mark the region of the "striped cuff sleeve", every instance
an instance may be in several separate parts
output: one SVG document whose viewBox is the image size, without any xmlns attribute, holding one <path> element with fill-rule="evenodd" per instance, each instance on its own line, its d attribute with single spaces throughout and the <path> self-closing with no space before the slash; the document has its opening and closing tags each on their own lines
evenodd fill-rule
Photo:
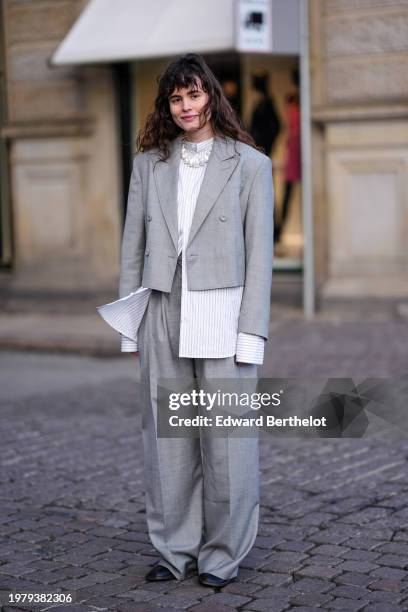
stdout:
<svg viewBox="0 0 408 612">
<path fill-rule="evenodd" d="M 263 364 L 265 339 L 261 336 L 250 334 L 243 332 L 239 332 L 238 335 L 236 353 L 236 361 L 239 362 L 261 365 Z"/>
<path fill-rule="evenodd" d="M 136 352 L 138 351 L 137 342 L 121 334 L 121 352 Z"/>
</svg>

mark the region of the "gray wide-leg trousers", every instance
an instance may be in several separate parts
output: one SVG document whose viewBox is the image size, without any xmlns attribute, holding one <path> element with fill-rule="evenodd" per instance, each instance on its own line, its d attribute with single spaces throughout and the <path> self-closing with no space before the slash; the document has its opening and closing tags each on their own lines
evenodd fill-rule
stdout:
<svg viewBox="0 0 408 612">
<path fill-rule="evenodd" d="M 179 358 L 179 341 L 182 269 L 180 255 L 170 294 L 153 289 L 138 334 L 138 344 L 140 355 L 143 406 L 142 427 L 145 468 L 146 511 L 149 536 L 154 547 L 161 557 L 159 563 L 168 567 L 179 581 L 196 569 L 201 573 L 207 572 L 224 579 L 237 576 L 240 563 L 251 549 L 257 535 L 259 514 L 259 435 L 248 437 L 215 437 L 207 427 L 201 428 L 199 437 L 158 438 L 157 433 L 157 380 L 161 378 L 209 378 L 257 378 L 257 366 L 253 364 L 236 365 L 235 357 L 219 358 Z"/>
</svg>

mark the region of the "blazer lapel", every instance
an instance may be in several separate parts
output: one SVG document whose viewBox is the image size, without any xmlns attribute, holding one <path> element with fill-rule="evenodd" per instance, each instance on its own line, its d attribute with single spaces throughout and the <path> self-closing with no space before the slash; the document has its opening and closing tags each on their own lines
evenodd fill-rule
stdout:
<svg viewBox="0 0 408 612">
<path fill-rule="evenodd" d="M 190 231 L 188 245 L 190 244 L 233 172 L 239 161 L 239 153 L 235 152 L 233 140 L 215 136 L 212 151 L 207 166 L 197 200 Z M 182 136 L 178 135 L 171 143 L 170 157 L 165 162 L 153 160 L 154 166 L 153 172 L 159 200 L 167 226 L 172 238 L 176 252 L 178 247 L 178 220 L 177 216 L 178 200 L 178 188 L 179 166 L 181 154 L 181 144 Z"/>
<path fill-rule="evenodd" d="M 178 229 L 177 206 L 179 165 L 181 153 L 181 137 L 180 135 L 172 141 L 170 148 L 170 157 L 164 162 L 157 159 L 153 161 L 153 172 L 160 205 L 169 231 L 173 241 L 176 252 L 178 248 Z"/>
<path fill-rule="evenodd" d="M 215 135 L 212 151 L 207 166 L 197 200 L 189 235 L 188 246 L 198 231 L 206 217 L 215 203 L 237 165 L 239 160 L 239 154 L 235 151 L 233 139 L 224 139 Z"/>
</svg>

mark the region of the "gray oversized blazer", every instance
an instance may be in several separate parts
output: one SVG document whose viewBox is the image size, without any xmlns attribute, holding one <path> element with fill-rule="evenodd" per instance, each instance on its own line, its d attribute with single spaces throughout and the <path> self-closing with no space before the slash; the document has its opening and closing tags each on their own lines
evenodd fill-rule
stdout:
<svg viewBox="0 0 408 612">
<path fill-rule="evenodd" d="M 273 217 L 274 195 L 272 176 L 272 164 L 270 158 L 248 145 L 230 138 L 215 136 L 213 146 L 197 201 L 186 251 L 186 271 L 189 290 L 200 290 L 239 286 L 244 286 L 237 332 L 254 334 L 268 338 L 273 254 Z M 177 205 L 178 171 L 180 159 L 181 135 L 171 143 L 171 154 L 167 161 L 160 161 L 157 149 L 138 154 L 134 158 L 122 244 L 119 297 L 123 297 L 142 286 L 170 293 L 177 262 L 178 232 Z"/>
</svg>

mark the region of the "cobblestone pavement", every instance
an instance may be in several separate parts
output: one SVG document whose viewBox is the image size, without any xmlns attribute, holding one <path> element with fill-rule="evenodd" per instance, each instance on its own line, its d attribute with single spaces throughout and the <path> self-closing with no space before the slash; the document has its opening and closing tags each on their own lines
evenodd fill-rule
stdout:
<svg viewBox="0 0 408 612">
<path fill-rule="evenodd" d="M 261 434 L 261 512 L 259 534 L 252 551 L 242 564 L 238 581 L 218 591 L 198 585 L 196 576 L 182 582 L 147 583 L 143 576 L 158 558 L 148 539 L 145 525 L 137 360 L 132 355 L 113 359 L 5 352 L 0 356 L 1 414 L 0 585 L 3 601 L 9 591 L 54 593 L 60 588 L 75 594 L 75 603 L 58 607 L 62 611 L 115 610 L 122 612 L 186 610 L 197 612 L 265 611 L 269 612 L 329 610 L 384 612 L 408 610 L 408 439 L 284 440 Z M 259 373 L 263 376 L 391 376 L 406 373 L 408 365 L 408 325 L 401 321 L 344 322 L 287 320 L 273 324 L 265 367 Z M 56 609 L 52 604 L 11 607 L 5 604 L 1 610 Z"/>
</svg>

